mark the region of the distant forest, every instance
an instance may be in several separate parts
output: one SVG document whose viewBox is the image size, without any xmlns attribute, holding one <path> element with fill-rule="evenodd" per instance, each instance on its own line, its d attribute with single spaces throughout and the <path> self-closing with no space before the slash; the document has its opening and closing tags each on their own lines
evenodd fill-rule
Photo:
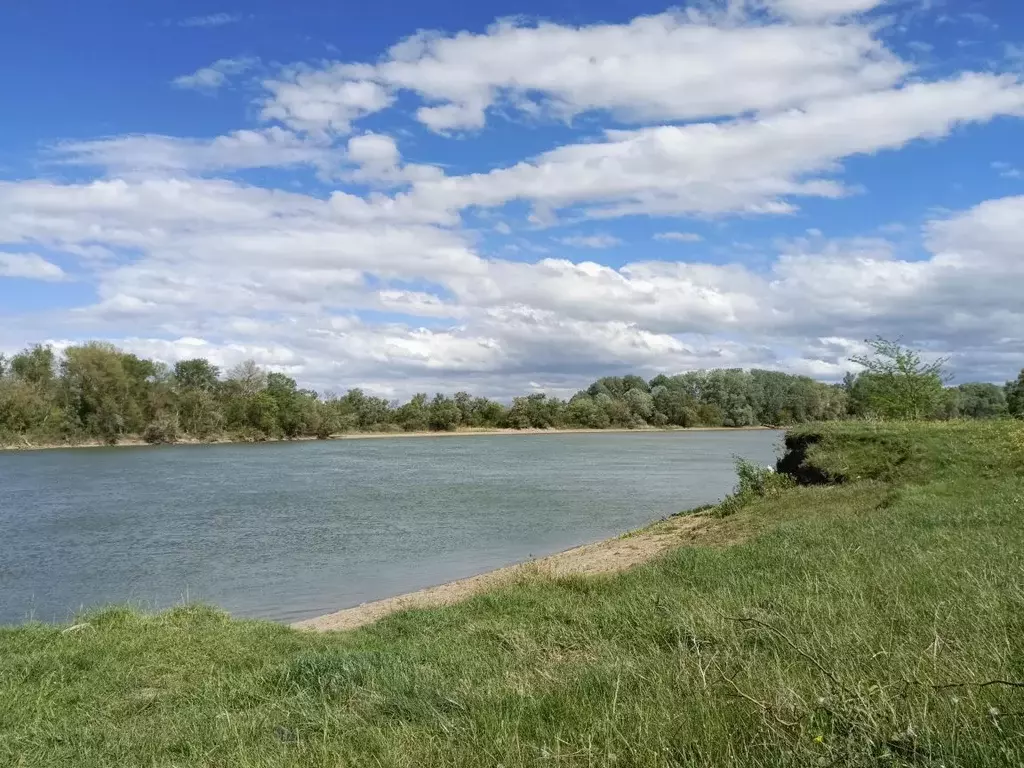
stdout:
<svg viewBox="0 0 1024 768">
<path fill-rule="evenodd" d="M 110 344 L 93 342 L 67 348 L 60 354 L 39 344 L 9 358 L 0 357 L 0 444 L 57 444 L 97 440 L 112 443 L 132 437 L 154 443 L 225 438 L 254 441 L 283 438 L 324 437 L 347 432 L 451 431 L 474 428 L 548 429 L 557 428 L 738 427 L 886 416 L 892 386 L 905 382 L 917 418 L 988 418 L 1024 414 L 1024 374 L 1004 387 L 983 382 L 944 387 L 936 365 L 902 380 L 900 371 L 874 366 L 835 385 L 770 370 L 716 369 L 657 376 L 649 381 L 637 375 L 601 378 L 566 401 L 536 393 L 515 398 L 510 405 L 468 393 L 416 395 L 403 404 L 352 389 L 343 395 L 326 397 L 298 386 L 295 380 L 281 373 L 264 371 L 250 360 L 224 373 L 205 359 L 184 360 L 171 366 L 122 351 Z"/>
</svg>

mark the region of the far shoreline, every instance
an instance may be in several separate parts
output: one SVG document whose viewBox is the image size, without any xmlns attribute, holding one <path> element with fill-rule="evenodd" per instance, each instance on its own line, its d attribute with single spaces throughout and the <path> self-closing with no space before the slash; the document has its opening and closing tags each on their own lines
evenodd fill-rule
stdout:
<svg viewBox="0 0 1024 768">
<path fill-rule="evenodd" d="M 112 444 L 95 439 L 72 443 L 0 444 L 0 451 L 21 452 L 47 450 L 98 448 L 194 446 L 211 445 L 248 445 L 318 441 L 341 441 L 348 440 L 422 438 L 442 437 L 447 438 L 485 436 L 520 436 L 574 434 L 646 434 L 702 432 L 779 431 L 782 427 L 756 425 L 739 427 L 664 427 L 591 429 L 587 428 L 519 429 L 509 428 L 461 429 L 453 431 L 363 432 L 337 433 L 325 438 L 306 436 L 291 438 L 270 438 L 263 440 L 250 440 L 221 437 L 207 440 L 185 438 L 171 442 L 150 443 L 137 436 L 128 436 Z"/>
</svg>

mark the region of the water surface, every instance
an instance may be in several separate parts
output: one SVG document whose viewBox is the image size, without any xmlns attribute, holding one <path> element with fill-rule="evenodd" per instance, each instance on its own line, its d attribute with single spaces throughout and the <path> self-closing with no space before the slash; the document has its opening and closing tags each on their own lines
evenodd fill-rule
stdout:
<svg viewBox="0 0 1024 768">
<path fill-rule="evenodd" d="M 733 456 L 771 464 L 780 433 L 765 431 L 727 432 L 570 434 L 452 437 L 233 445 L 87 449 L 0 453 L 0 625 L 28 619 L 67 621 L 79 608 L 129 600 L 148 608 L 163 608 L 186 599 L 210 601 L 237 615 L 291 621 L 436 584 L 617 534 L 664 516 L 721 498 L 734 484 Z"/>
</svg>

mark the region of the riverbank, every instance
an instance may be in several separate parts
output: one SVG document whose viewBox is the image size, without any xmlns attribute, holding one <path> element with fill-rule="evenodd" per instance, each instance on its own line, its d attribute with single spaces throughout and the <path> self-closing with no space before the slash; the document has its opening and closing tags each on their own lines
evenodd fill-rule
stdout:
<svg viewBox="0 0 1024 768">
<path fill-rule="evenodd" d="M 826 483 L 770 492 L 669 522 L 688 524 L 658 556 L 614 573 L 524 571 L 449 605 L 402 610 L 351 632 L 309 632 L 267 622 L 234 620 L 210 608 L 187 606 L 152 616 L 117 607 L 82 615 L 73 626 L 28 625 L 0 630 L 0 764 L 22 766 L 339 766 L 651 766 L 960 766 L 1006 768 L 1024 763 L 1024 427 L 1010 421 L 942 424 L 847 424 L 802 428 L 789 434 L 789 466 L 803 479 Z"/>
<path fill-rule="evenodd" d="M 716 520 L 707 513 L 695 513 L 673 517 L 629 533 L 601 541 L 572 548 L 556 554 L 493 570 L 482 574 L 392 597 L 369 602 L 328 614 L 293 623 L 293 628 L 316 631 L 337 631 L 350 630 L 376 622 L 391 614 L 406 610 L 440 607 L 460 602 L 487 591 L 514 584 L 530 578 L 557 578 L 614 574 L 631 568 L 653 559 L 674 547 L 710 540 L 714 533 Z"/>
<path fill-rule="evenodd" d="M 72 442 L 31 443 L 27 440 L 21 443 L 0 443 L 0 451 L 56 450 L 61 449 L 127 447 L 147 447 L 177 445 L 256 444 L 286 442 L 304 442 L 320 440 L 348 440 L 405 438 L 492 436 L 516 436 L 574 434 L 690 432 L 722 432 L 778 430 L 775 426 L 747 426 L 743 427 L 695 427 L 578 429 L 572 428 L 534 429 L 515 429 L 465 428 L 452 431 L 374 432 L 353 432 L 333 434 L 324 438 L 305 436 L 291 438 L 237 439 L 226 436 L 204 439 L 185 437 L 169 442 L 151 443 L 138 436 L 128 436 L 121 438 L 114 444 L 94 439 Z"/>
</svg>

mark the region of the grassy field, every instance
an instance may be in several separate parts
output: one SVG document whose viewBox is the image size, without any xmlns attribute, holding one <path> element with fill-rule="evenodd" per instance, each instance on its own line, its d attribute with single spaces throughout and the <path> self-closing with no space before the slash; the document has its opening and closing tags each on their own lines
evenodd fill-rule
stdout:
<svg viewBox="0 0 1024 768">
<path fill-rule="evenodd" d="M 1024 752 L 1024 424 L 1003 422 L 906 425 L 831 425 L 791 433 L 791 443 L 807 456 L 805 469 L 844 483 L 797 488 L 754 500 L 726 518 L 708 515 L 706 546 L 683 547 L 639 569 L 607 578 L 531 579 L 453 607 L 405 613 L 348 634 L 305 634 L 269 623 L 232 620 L 206 607 L 185 607 L 151 617 L 116 608 L 84 616 L 79 627 L 31 625 L 0 631 L 0 766 L 481 766 L 1021 766 Z"/>
</svg>

